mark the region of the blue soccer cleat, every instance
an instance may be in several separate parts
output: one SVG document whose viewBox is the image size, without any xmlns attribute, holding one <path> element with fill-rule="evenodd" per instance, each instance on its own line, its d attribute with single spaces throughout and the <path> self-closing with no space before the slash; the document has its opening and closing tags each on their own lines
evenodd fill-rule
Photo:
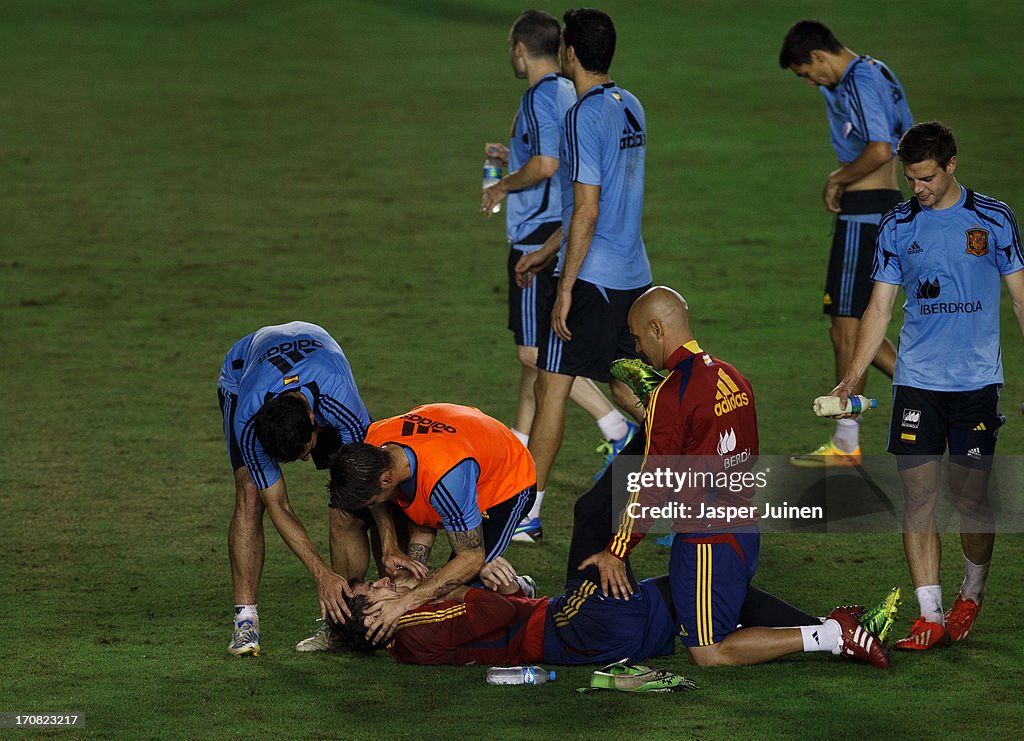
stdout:
<svg viewBox="0 0 1024 741">
<path fill-rule="evenodd" d="M 516 528 L 511 540 L 515 542 L 526 543 L 533 543 L 542 538 L 542 525 L 540 517 L 534 518 L 524 518 Z"/>
<path fill-rule="evenodd" d="M 639 428 L 637 424 L 627 420 L 627 433 L 620 439 L 613 441 L 605 441 L 596 448 L 596 452 L 604 454 L 605 458 L 603 466 L 594 476 L 595 481 L 600 479 L 617 455 L 632 439 Z"/>
</svg>

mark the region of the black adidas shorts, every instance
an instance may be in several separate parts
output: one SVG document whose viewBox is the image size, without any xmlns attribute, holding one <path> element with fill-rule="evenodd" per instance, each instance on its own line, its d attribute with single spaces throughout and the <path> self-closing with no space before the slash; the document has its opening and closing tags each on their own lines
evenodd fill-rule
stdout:
<svg viewBox="0 0 1024 741">
<path fill-rule="evenodd" d="M 845 193 L 841 199 L 841 213 L 836 216 L 823 301 L 823 313 L 830 315 L 860 318 L 867 306 L 873 286 L 871 276 L 879 224 L 881 217 L 903 199 L 899 190 L 865 190 Z"/>
<path fill-rule="evenodd" d="M 951 458 L 955 462 L 972 467 L 989 467 L 994 453 L 998 431 L 1005 421 L 998 408 L 1000 385 L 993 384 L 974 391 L 952 392 L 931 391 L 908 386 L 894 386 L 893 407 L 887 450 L 899 456 L 923 456 L 942 457 L 948 445 Z"/>
<path fill-rule="evenodd" d="M 637 289 L 619 290 L 605 288 L 578 279 L 573 286 L 571 304 L 567 323 L 573 339 L 566 343 L 554 333 L 550 326 L 550 311 L 546 317 L 539 317 L 540 341 L 538 345 L 538 367 L 551 372 L 588 378 L 601 382 L 611 381 L 610 364 L 618 358 L 639 358 L 627 321 L 629 311 L 634 301 L 650 287 L 649 285 Z"/>
<path fill-rule="evenodd" d="M 507 268 L 508 276 L 508 328 L 514 333 L 514 341 L 517 346 L 537 347 L 539 335 L 538 328 L 542 323 L 546 328 L 553 305 L 557 283 L 554 273 L 557 261 L 553 259 L 547 267 L 535 274 L 532 284 L 526 288 L 519 288 L 516 282 L 515 265 L 526 252 L 513 244 L 510 249 Z"/>
</svg>

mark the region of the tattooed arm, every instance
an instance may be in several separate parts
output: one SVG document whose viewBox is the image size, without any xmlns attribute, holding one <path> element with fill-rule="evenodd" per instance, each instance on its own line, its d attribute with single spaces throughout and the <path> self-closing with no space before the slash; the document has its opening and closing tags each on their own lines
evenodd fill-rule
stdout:
<svg viewBox="0 0 1024 741">
<path fill-rule="evenodd" d="M 409 557 L 427 567 L 431 552 L 436 536 L 437 530 L 419 525 L 410 521 L 408 524 L 409 542 L 407 550 Z"/>
<path fill-rule="evenodd" d="M 393 635 L 400 617 L 407 611 L 444 596 L 476 577 L 485 562 L 482 527 L 478 527 L 472 530 L 460 532 L 446 531 L 455 556 L 447 563 L 427 578 L 418 586 L 400 597 L 374 603 L 366 612 L 372 619 L 366 632 L 374 643 L 386 642 Z"/>
</svg>

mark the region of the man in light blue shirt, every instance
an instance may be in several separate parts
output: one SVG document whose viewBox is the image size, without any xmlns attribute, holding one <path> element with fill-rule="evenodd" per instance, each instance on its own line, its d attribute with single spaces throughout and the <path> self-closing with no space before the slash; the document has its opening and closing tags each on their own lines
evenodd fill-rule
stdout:
<svg viewBox="0 0 1024 741">
<path fill-rule="evenodd" d="M 997 408 L 1003 378 L 999 334 L 1000 281 L 1006 283 L 1020 331 L 1024 334 L 1024 258 L 1017 221 L 1006 204 L 961 186 L 954 176 L 957 150 L 952 131 L 936 121 L 914 125 L 902 138 L 897 152 L 914 197 L 886 214 L 881 223 L 873 271 L 874 286 L 850 366 L 832 393 L 844 400 L 852 393 L 885 336 L 899 288 L 905 289 L 904 318 L 896 367 L 888 450 L 895 455 L 905 493 L 903 545 L 921 612 L 908 637 L 895 643 L 898 649 L 924 650 L 966 639 L 980 608 L 994 544 L 994 518 L 986 489 L 999 427 L 1006 421 Z M 933 515 L 941 482 L 940 460 L 948 446 L 950 454 L 949 477 L 951 494 L 961 517 L 961 536 L 966 576 L 950 611 L 944 614 L 940 581 L 941 546 Z"/>
<path fill-rule="evenodd" d="M 236 342 L 223 360 L 218 385 L 224 435 L 235 484 L 235 505 L 228 536 L 235 609 L 235 630 L 228 651 L 235 655 L 259 655 L 261 649 L 257 603 L 265 550 L 263 515 L 267 510 L 279 534 L 315 578 L 323 617 L 344 621 L 343 595 L 350 591 L 347 579 L 363 575 L 370 555 L 360 521 L 332 509 L 330 513 L 332 567 L 323 561 L 291 506 L 280 463 L 309 458 L 324 469 L 341 444 L 362 441 L 371 419 L 360 397 L 349 363 L 339 345 L 322 327 L 303 321 L 260 328 Z M 389 518 L 380 532 L 390 546 L 393 525 Z M 400 559 L 409 568 L 408 559 Z"/>
<path fill-rule="evenodd" d="M 826 179 L 822 195 L 826 208 L 837 215 L 824 291 L 823 312 L 831 317 L 830 336 L 834 348 L 837 381 L 848 363 L 857 337 L 859 322 L 871 294 L 871 267 L 878 224 L 883 214 L 900 201 L 894 152 L 901 135 L 914 123 L 903 88 L 893 72 L 881 61 L 857 54 L 842 44 L 822 22 L 803 19 L 792 26 L 786 35 L 780 55 L 780 66 L 793 72 L 821 91 L 826 107 L 830 139 L 840 165 Z M 792 465 L 810 467 L 855 465 L 860 463 L 859 419 L 839 419 L 832 439 L 809 454 L 791 457 Z M 896 348 L 886 340 L 873 364 L 891 377 Z"/>
<path fill-rule="evenodd" d="M 539 250 L 523 257 L 515 268 L 518 276 L 527 277 L 560 251 L 555 302 L 550 315 L 550 329 L 541 338 L 538 352 L 537 409 L 528 447 L 537 464 L 538 501 L 542 500 L 546 482 L 562 442 L 566 399 L 577 375 L 610 383 L 613 399 L 623 409 L 640 419 L 636 398 L 626 385 L 610 377 L 609 365 L 619 357 L 638 357 L 627 321 L 630 306 L 651 284 L 651 273 L 641 233 L 646 142 L 646 119 L 640 100 L 610 80 L 608 72 L 614 54 L 616 38 L 614 25 L 607 13 L 592 9 L 576 9 L 565 13 L 561 47 L 562 72 L 573 81 L 579 99 L 566 115 L 561 144 L 559 173 L 562 199 L 562 228 Z"/>
<path fill-rule="evenodd" d="M 557 279 L 553 262 L 538 272 L 532 284 L 519 287 L 513 270 L 522 256 L 537 251 L 562 223 L 562 190 L 557 177 L 562 130 L 567 110 L 577 101 L 573 82 L 558 74 L 560 25 L 549 13 L 529 9 L 516 18 L 509 33 L 509 57 L 515 76 L 528 80 L 529 88 L 523 93 L 513 124 L 508 147 L 493 142 L 486 145 L 487 156 L 505 159 L 509 172 L 500 181 L 482 192 L 481 211 L 491 217 L 494 207 L 506 198 L 509 299 L 508 327 L 512 331 L 521 368 L 517 411 L 512 431 L 527 446 L 535 412 L 534 388 L 537 376 L 538 327 L 546 328 L 554 300 Z M 576 377 L 569 397 L 593 416 L 605 440 L 612 444 L 627 437 L 630 427 L 622 413 L 615 409 L 590 378 Z M 539 500 L 517 530 L 516 541 L 532 541 L 542 536 Z"/>
</svg>

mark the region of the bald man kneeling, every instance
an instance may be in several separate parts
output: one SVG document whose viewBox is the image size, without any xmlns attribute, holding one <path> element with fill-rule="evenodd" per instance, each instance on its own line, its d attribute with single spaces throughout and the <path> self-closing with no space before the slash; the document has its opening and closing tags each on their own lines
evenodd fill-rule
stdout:
<svg viewBox="0 0 1024 741">
<path fill-rule="evenodd" d="M 656 481 L 658 471 L 711 473 L 716 480 L 751 482 L 745 486 L 692 487 L 676 493 L 673 488 L 644 487 L 642 476 L 620 519 L 618 530 L 605 549 L 584 560 L 580 568 L 597 565 L 604 594 L 628 600 L 631 590 L 624 562 L 656 518 L 647 513 L 671 503 L 677 515 L 672 522 L 675 531 L 669 565 L 671 596 L 679 621 L 679 634 L 693 662 L 699 665 L 757 664 L 799 651 L 827 651 L 885 668 L 889 660 L 880 641 L 860 626 L 850 612 L 837 608 L 822 625 L 787 628 L 736 628 L 757 565 L 760 539 L 752 470 L 759 448 L 754 393 L 747 379 L 729 364 L 703 351 L 692 335 L 687 302 L 677 291 L 657 285 L 640 296 L 630 309 L 628 323 L 637 347 L 657 369 L 671 371 L 648 398 L 646 428 L 647 444 L 642 472 Z"/>
</svg>

